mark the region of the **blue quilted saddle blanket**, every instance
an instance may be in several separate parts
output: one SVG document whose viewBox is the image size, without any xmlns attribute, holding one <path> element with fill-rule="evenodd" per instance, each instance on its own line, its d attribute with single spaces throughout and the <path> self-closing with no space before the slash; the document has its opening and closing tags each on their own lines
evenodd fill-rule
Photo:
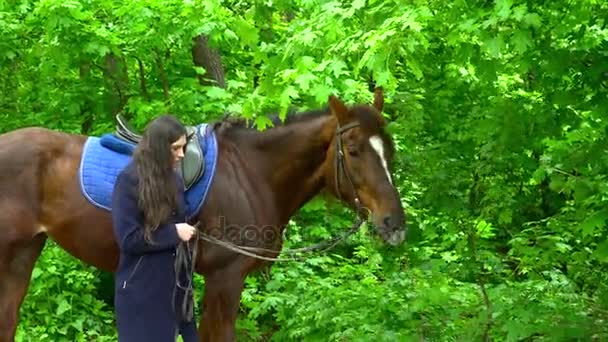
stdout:
<svg viewBox="0 0 608 342">
<path fill-rule="evenodd" d="M 130 161 L 135 145 L 117 138 L 109 133 L 101 137 L 92 136 L 87 139 L 84 146 L 79 171 L 79 177 L 81 192 L 91 204 L 111 212 L 111 201 L 114 184 L 118 175 Z M 213 180 L 217 163 L 218 151 L 216 136 L 212 129 L 206 124 L 197 125 L 196 133 L 204 158 L 204 167 L 203 172 L 199 180 L 187 189 L 185 193 L 188 219 L 192 219 L 200 210 L 205 200 Z"/>
</svg>

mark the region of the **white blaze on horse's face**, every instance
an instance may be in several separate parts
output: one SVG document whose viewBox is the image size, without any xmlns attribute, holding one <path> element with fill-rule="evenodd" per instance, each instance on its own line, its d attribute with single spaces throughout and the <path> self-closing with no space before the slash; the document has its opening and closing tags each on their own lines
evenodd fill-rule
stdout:
<svg viewBox="0 0 608 342">
<path fill-rule="evenodd" d="M 384 169 L 389 182 L 390 182 L 392 186 L 392 181 L 391 176 L 388 169 L 388 165 L 386 160 L 384 150 L 385 152 L 383 141 L 378 135 L 374 135 L 369 138 L 370 145 L 371 145 L 374 150 L 378 155 L 381 161 L 382 165 Z"/>
</svg>

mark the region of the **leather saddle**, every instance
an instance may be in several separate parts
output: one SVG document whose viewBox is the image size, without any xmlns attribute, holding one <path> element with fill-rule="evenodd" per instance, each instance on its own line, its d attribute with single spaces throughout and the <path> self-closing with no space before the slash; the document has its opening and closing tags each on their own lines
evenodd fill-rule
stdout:
<svg viewBox="0 0 608 342">
<path fill-rule="evenodd" d="M 200 179 L 205 168 L 204 161 L 205 163 L 203 152 L 199 140 L 199 136 L 197 133 L 197 128 L 194 126 L 186 126 L 187 134 L 187 144 L 185 150 L 184 157 L 179 168 L 180 173 L 184 181 L 186 191 Z M 117 113 L 116 118 L 117 123 L 114 135 L 119 138 L 125 141 L 136 145 L 140 142 L 142 135 L 134 129 L 128 121 L 121 115 Z"/>
</svg>

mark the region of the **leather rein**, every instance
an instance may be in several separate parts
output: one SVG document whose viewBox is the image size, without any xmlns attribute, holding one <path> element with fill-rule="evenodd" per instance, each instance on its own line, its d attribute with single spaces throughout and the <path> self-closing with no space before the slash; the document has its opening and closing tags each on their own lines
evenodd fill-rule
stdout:
<svg viewBox="0 0 608 342">
<path fill-rule="evenodd" d="M 354 184 L 350 175 L 345 165 L 345 161 L 342 138 L 342 133 L 359 126 L 359 122 L 352 122 L 342 127 L 338 125 L 335 138 L 336 144 L 335 173 L 334 175 L 336 190 L 339 200 L 343 199 L 340 193 L 340 173 L 344 174 L 354 195 L 354 201 L 356 213 L 356 219 L 352 226 L 345 232 L 337 236 L 330 239 L 307 247 L 283 250 L 275 250 L 258 247 L 243 246 L 224 241 L 204 233 L 199 229 L 200 221 L 195 224 L 196 230 L 196 239 L 193 239 L 194 245 L 186 244 L 187 248 L 194 256 L 191 260 L 196 260 L 196 253 L 199 240 L 201 240 L 224 247 L 240 254 L 267 261 L 301 261 L 307 258 L 297 256 L 281 258 L 267 257 L 257 253 L 272 253 L 289 255 L 293 255 L 306 252 L 319 251 L 323 252 L 332 248 L 359 230 L 364 221 L 361 217 L 361 211 L 366 210 L 362 205 Z"/>
</svg>

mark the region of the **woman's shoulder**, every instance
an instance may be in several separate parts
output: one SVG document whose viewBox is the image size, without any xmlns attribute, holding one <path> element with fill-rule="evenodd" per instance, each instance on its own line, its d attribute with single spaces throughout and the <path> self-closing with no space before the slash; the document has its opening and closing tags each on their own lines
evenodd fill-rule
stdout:
<svg viewBox="0 0 608 342">
<path fill-rule="evenodd" d="M 136 168 L 135 168 L 133 163 L 129 163 L 125 168 L 120 171 L 117 177 L 116 182 L 118 184 L 122 184 L 126 183 L 130 185 L 134 185 L 137 184 L 138 177 L 137 175 Z"/>
<path fill-rule="evenodd" d="M 134 211 L 138 210 L 137 197 L 138 197 L 137 184 L 137 174 L 134 169 L 130 164 L 126 167 L 117 175 L 112 194 L 112 207 L 121 207 L 120 211 L 113 210 L 113 215 L 121 215 L 125 213 L 131 213 Z"/>
</svg>

